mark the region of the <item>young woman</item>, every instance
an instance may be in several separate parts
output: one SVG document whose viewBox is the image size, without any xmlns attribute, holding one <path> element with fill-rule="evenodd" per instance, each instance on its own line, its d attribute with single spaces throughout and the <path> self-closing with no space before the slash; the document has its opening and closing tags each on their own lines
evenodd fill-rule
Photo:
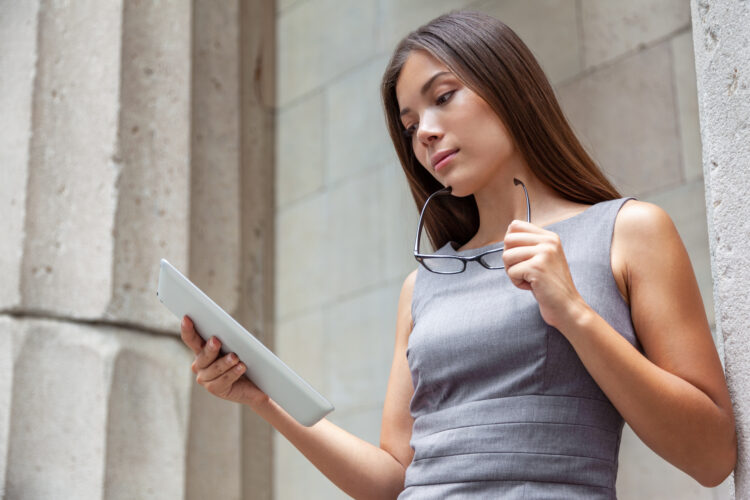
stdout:
<svg viewBox="0 0 750 500">
<path fill-rule="evenodd" d="M 193 367 L 198 382 L 218 397 L 247 404 L 287 438 L 334 483 L 354 498 L 614 498 L 618 454 L 623 418 L 651 449 L 707 487 L 717 485 L 733 470 L 736 460 L 736 436 L 731 402 L 688 255 L 670 217 L 656 205 L 620 196 L 581 146 L 565 120 L 548 81 L 526 45 L 502 22 L 476 12 L 450 12 L 417 29 L 398 44 L 383 77 L 382 96 L 389 130 L 415 200 L 435 253 L 414 249 L 420 266 L 405 279 L 399 302 L 394 357 L 383 412 L 380 447 L 376 447 L 323 420 L 311 428 L 302 427 L 242 375 L 245 367 L 232 354 L 219 358 L 219 340 L 201 341 L 186 317 L 181 336 L 197 355 Z"/>
</svg>

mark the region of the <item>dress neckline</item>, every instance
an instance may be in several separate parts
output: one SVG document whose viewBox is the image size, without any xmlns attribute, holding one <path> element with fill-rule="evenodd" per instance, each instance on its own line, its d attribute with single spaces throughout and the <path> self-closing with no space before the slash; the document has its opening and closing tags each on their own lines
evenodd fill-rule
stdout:
<svg viewBox="0 0 750 500">
<path fill-rule="evenodd" d="M 444 249 L 451 253 L 458 254 L 462 254 L 474 252 L 479 253 L 484 250 L 497 247 L 497 248 L 504 247 L 504 241 L 496 242 L 479 247 L 461 250 L 456 249 L 453 245 L 457 243 L 451 240 L 443 246 L 441 250 Z M 547 229 L 556 225 L 570 221 L 583 215 L 590 211 L 593 207 L 612 200 L 603 200 L 603 201 L 590 205 L 582 211 L 570 217 L 542 226 L 542 229 Z"/>
</svg>

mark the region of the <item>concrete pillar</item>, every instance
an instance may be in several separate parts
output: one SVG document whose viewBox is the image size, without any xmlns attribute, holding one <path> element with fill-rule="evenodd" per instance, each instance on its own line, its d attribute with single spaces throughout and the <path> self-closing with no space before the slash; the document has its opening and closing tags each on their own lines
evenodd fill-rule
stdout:
<svg viewBox="0 0 750 500">
<path fill-rule="evenodd" d="M 750 162 L 750 3 L 741 1 L 692 0 L 691 4 L 703 155 L 703 165 L 716 315 L 717 330 L 723 338 L 725 370 L 734 406 L 739 444 L 737 465 L 734 475 L 734 498 L 748 498 L 750 494 L 750 447 L 750 381 L 746 375 L 750 370 L 750 302 L 748 298 L 750 286 L 750 203 L 747 194 L 750 189 L 750 178 L 747 173 Z"/>
<path fill-rule="evenodd" d="M 273 56 L 273 2 L 182 0 L 174 2 L 61 2 L 41 0 L 9 3 L 0 10 L 0 194 L 0 412 L 0 497 L 21 498 L 73 497 L 78 498 L 270 498 L 270 431 L 235 405 L 215 399 L 194 383 L 189 366 L 193 356 L 179 341 L 179 322 L 155 298 L 159 258 L 166 257 L 244 324 L 270 342 L 269 313 L 272 309 L 272 197 L 273 93 L 260 102 L 254 99 L 262 82 L 272 82 L 273 71 L 257 70 Z M 249 444 L 264 452 L 254 455 L 243 451 Z M 257 479 L 249 490 L 246 477 Z"/>
</svg>

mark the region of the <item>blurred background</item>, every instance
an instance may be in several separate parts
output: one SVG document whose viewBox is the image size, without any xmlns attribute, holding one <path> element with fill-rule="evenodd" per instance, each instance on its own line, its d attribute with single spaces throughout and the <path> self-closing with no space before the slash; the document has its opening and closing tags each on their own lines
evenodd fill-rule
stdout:
<svg viewBox="0 0 750 500">
<path fill-rule="evenodd" d="M 0 0 L 0 385 L 0 491 L 6 498 L 174 498 L 319 499 L 347 498 L 287 442 L 251 412 L 208 395 L 194 380 L 189 367 L 193 356 L 179 340 L 179 323 L 155 296 L 159 259 L 166 257 L 337 406 L 330 420 L 377 446 L 382 408 L 393 351 L 397 300 L 403 279 L 417 266 L 411 253 L 418 214 L 387 133 L 379 97 L 380 78 L 393 48 L 406 33 L 452 8 L 486 11 L 512 27 L 534 52 L 552 83 L 565 112 L 585 146 L 623 195 L 658 204 L 671 215 L 689 252 L 716 339 L 690 9 L 687 0 L 433 0 L 240 0 L 108 1 Z M 617 489 L 619 499 L 727 499 L 731 480 L 708 490 L 645 447 L 626 425 L 621 446 Z"/>
</svg>

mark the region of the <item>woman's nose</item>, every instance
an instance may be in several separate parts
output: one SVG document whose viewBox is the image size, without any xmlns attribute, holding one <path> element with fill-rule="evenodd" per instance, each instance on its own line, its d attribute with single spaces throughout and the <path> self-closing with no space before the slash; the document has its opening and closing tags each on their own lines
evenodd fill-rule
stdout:
<svg viewBox="0 0 750 500">
<path fill-rule="evenodd" d="M 433 141 L 442 137 L 442 129 L 434 118 L 425 115 L 420 122 L 417 131 L 417 139 L 424 144 L 428 144 Z"/>
</svg>

